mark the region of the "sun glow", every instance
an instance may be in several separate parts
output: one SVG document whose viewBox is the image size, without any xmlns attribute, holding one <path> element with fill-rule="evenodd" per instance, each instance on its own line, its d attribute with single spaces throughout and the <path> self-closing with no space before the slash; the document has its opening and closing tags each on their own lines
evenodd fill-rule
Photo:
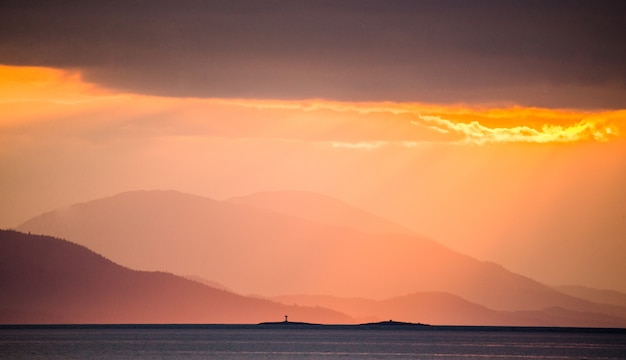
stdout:
<svg viewBox="0 0 626 360">
<path fill-rule="evenodd" d="M 552 239 L 592 239 L 604 230 L 594 225 L 609 223 L 607 239 L 622 239 L 623 178 L 626 152 L 626 109 L 607 111 L 518 107 L 385 102 L 343 102 L 319 99 L 299 100 L 276 100 L 161 97 L 102 88 L 86 81 L 89 77 L 80 71 L 2 66 L 0 72 L 0 167 L 7 175 L 0 178 L 0 196 L 8 206 L 0 209 L 0 219 L 5 226 L 13 226 L 33 215 L 64 204 L 134 189 L 173 189 L 220 198 L 270 189 L 304 189 L 335 196 L 385 215 L 453 248 L 484 259 L 503 259 L 532 275 L 542 275 L 556 283 L 559 278 L 552 268 L 523 262 L 543 255 L 520 252 L 529 251 L 525 244 L 535 239 L 538 247 L 555 249 L 545 254 L 565 254 L 577 260 L 585 247 L 548 245 Z M 609 268 L 623 252 L 616 245 L 594 264 L 595 274 L 606 274 L 608 285 L 612 280 Z M 547 219 L 560 229 L 538 238 L 535 232 Z M 599 277 L 575 262 L 566 271 L 579 276 Z M 504 245 L 501 239 L 515 239 Z"/>
<path fill-rule="evenodd" d="M 412 103 L 378 102 L 344 102 L 320 100 L 285 101 L 281 100 L 161 98 L 147 95 L 119 93 L 85 82 L 80 71 L 33 67 L 0 66 L 0 102 L 5 114 L 28 114 L 30 118 L 38 111 L 46 112 L 46 106 L 56 106 L 54 112 L 65 109 L 74 113 L 88 103 L 98 103 L 117 108 L 121 106 L 131 109 L 163 108 L 163 104 L 180 109 L 183 116 L 192 117 L 199 123 L 215 114 L 215 109 L 235 109 L 238 117 L 246 117 L 246 108 L 271 114 L 267 121 L 271 123 L 274 114 L 279 113 L 283 120 L 281 124 L 284 128 L 305 127 L 297 130 L 301 133 L 320 129 L 320 125 L 315 123 L 349 123 L 351 128 L 339 125 L 334 126 L 343 130 L 337 132 L 350 133 L 355 129 L 370 126 L 369 134 L 374 133 L 378 138 L 351 138 L 349 142 L 341 138 L 326 139 L 335 148 L 371 150 L 380 148 L 391 143 L 406 147 L 415 146 L 416 141 L 483 145 L 491 143 L 568 143 L 582 141 L 606 142 L 623 134 L 626 121 L 626 110 L 602 111 L 589 111 L 512 107 L 490 107 Z M 237 133 L 247 126 L 244 120 L 231 121 L 231 124 L 220 124 L 220 128 L 230 127 L 229 133 Z M 414 138 L 412 132 L 440 135 Z M 387 132 L 395 132 L 395 139 L 386 138 Z M 369 123 L 359 120 L 360 116 L 369 118 Z M 333 126 L 323 132 L 333 132 Z M 371 125 L 372 119 L 376 121 L 377 125 Z"/>
<path fill-rule="evenodd" d="M 509 142 L 547 143 L 570 142 L 585 140 L 592 140 L 602 142 L 608 141 L 612 137 L 619 134 L 619 129 L 605 118 L 585 118 L 574 124 L 567 126 L 544 124 L 540 129 L 524 126 L 489 128 L 476 121 L 472 121 L 468 123 L 457 123 L 435 116 L 425 116 L 419 115 L 420 120 L 411 123 L 425 125 L 443 132 L 454 132 L 463 136 L 465 142 L 479 144 Z"/>
<path fill-rule="evenodd" d="M 65 104 L 70 104 L 85 101 L 95 97 L 112 96 L 112 92 L 84 81 L 81 72 L 77 70 L 64 70 L 41 67 L 20 67 L 0 65 L 0 103 L 19 102 L 53 102 Z"/>
</svg>

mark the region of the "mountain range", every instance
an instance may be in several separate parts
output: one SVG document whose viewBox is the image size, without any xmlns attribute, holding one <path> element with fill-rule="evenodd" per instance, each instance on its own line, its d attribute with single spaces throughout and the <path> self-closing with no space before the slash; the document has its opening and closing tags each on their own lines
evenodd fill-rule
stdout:
<svg viewBox="0 0 626 360">
<path fill-rule="evenodd" d="M 169 273 L 136 271 L 120 266 L 82 246 L 49 236 L 33 235 L 0 229 L 0 324 L 47 323 L 255 323 L 270 320 L 282 320 L 285 313 L 300 321 L 321 321 L 331 323 L 349 323 L 353 320 L 344 314 L 322 308 L 284 305 L 269 300 L 246 297 L 210 287 Z"/>
<path fill-rule="evenodd" d="M 273 296 L 287 294 L 331 295 L 344 298 L 358 297 L 381 303 L 368 313 L 349 310 L 354 307 L 329 306 L 356 318 L 369 316 L 386 318 L 395 314 L 406 317 L 409 311 L 381 311 L 387 309 L 429 308 L 421 305 L 425 299 L 440 298 L 439 304 L 453 304 L 430 312 L 440 315 L 426 318 L 448 322 L 455 320 L 443 315 L 458 312 L 457 323 L 478 324 L 546 324 L 568 326 L 600 326 L 626 324 L 626 307 L 613 303 L 599 303 L 588 297 L 584 299 L 511 272 L 499 265 L 474 259 L 413 233 L 394 223 L 352 207 L 335 199 L 313 193 L 297 192 L 267 192 L 223 201 L 172 191 L 135 191 L 74 205 L 37 216 L 19 226 L 18 230 L 64 238 L 82 245 L 124 266 L 145 271 L 166 271 L 177 274 L 193 275 L 223 284 L 239 292 Z M 318 306 L 330 305 L 306 300 L 297 303 Z M 425 317 L 428 310 L 413 313 Z M 405 320 L 425 322 L 414 318 Z"/>
</svg>

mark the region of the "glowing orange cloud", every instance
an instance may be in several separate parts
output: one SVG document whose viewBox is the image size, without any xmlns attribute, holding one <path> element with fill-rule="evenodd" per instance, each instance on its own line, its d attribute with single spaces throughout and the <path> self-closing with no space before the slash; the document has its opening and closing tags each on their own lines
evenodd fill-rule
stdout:
<svg viewBox="0 0 626 360">
<path fill-rule="evenodd" d="M 421 124 L 445 133 L 454 132 L 464 136 L 465 142 L 478 144 L 506 142 L 529 142 L 542 143 L 573 142 L 583 140 L 608 141 L 611 137 L 619 135 L 619 129 L 606 118 L 585 118 L 570 126 L 563 126 L 548 124 L 543 125 L 541 129 L 535 129 L 528 126 L 519 126 L 508 128 L 489 128 L 476 121 L 468 123 L 457 123 L 435 116 L 425 116 L 419 115 L 420 121 L 413 121 L 414 124 Z M 626 112 L 621 116 L 626 118 Z"/>
<path fill-rule="evenodd" d="M 261 109 L 298 109 L 304 111 L 313 111 L 325 109 L 341 112 L 354 112 L 362 114 L 376 113 L 394 115 L 410 115 L 416 118 L 410 121 L 413 125 L 420 125 L 441 133 L 458 135 L 460 142 L 477 144 L 510 142 L 517 143 L 557 143 L 590 140 L 603 142 L 622 134 L 620 128 L 626 121 L 626 110 L 598 112 L 513 107 L 493 109 L 476 109 L 469 107 L 462 107 L 409 103 L 347 103 L 323 101 L 293 102 L 236 100 L 228 102 L 244 106 L 250 106 Z M 357 144 L 352 148 L 372 148 L 380 146 L 371 143 L 366 146 Z M 500 126 L 487 126 L 482 123 L 500 124 Z M 411 146 L 410 142 L 404 144 Z"/>
</svg>

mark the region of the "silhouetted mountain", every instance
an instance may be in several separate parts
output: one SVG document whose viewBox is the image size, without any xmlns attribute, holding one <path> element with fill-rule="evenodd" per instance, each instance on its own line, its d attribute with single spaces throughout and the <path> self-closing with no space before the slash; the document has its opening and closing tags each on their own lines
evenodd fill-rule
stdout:
<svg viewBox="0 0 626 360">
<path fill-rule="evenodd" d="M 244 292 L 269 295 L 296 293 L 332 294 L 338 296 L 357 296 L 379 299 L 420 291 L 447 292 L 495 310 L 510 311 L 538 311 L 555 307 L 579 311 L 614 314 L 626 318 L 626 310 L 597 304 L 567 295 L 531 279 L 511 272 L 496 264 L 480 261 L 451 250 L 433 241 L 409 234 L 359 231 L 350 228 L 318 223 L 303 218 L 229 201 L 221 202 L 206 198 L 170 191 L 140 191 L 125 193 L 53 211 L 34 218 L 20 226 L 20 230 L 59 236 L 84 245 L 124 265 L 143 270 L 164 270 L 179 274 L 196 274 L 201 277 L 210 278 Z"/>
<path fill-rule="evenodd" d="M 0 230 L 0 323 L 209 323 L 257 323 L 263 321 L 282 318 L 287 313 L 295 320 L 335 323 L 351 322 L 350 318 L 334 311 L 318 308 L 287 306 L 266 300 L 245 297 L 212 288 L 168 273 L 133 271 L 116 264 L 82 246 L 47 236 L 30 235 L 13 231 Z"/>
<path fill-rule="evenodd" d="M 361 298 L 346 298 L 327 296 L 301 295 L 285 295 L 270 298 L 287 305 L 312 306 L 319 306 L 336 310 L 351 316 L 360 322 L 367 322 L 391 320 L 399 319 L 403 321 L 427 323 L 433 325 L 478 325 L 523 326 L 579 326 L 602 327 L 626 327 L 626 319 L 604 314 L 566 310 L 558 307 L 537 311 L 495 311 L 480 305 L 471 303 L 457 296 L 451 294 L 438 292 L 421 292 L 379 301 Z"/>
<path fill-rule="evenodd" d="M 295 216 L 322 224 L 351 228 L 360 231 L 374 233 L 396 233 L 411 234 L 412 232 L 404 227 L 381 217 L 376 216 L 331 197 L 311 192 L 301 191 L 271 191 L 267 192 L 261 192 L 246 196 L 235 197 L 225 200 L 233 203 L 249 205 L 291 216 Z"/>
</svg>

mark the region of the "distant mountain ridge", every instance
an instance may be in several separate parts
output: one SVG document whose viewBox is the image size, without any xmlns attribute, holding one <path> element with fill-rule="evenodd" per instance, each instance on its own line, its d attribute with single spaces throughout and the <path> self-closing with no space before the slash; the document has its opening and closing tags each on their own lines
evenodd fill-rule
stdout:
<svg viewBox="0 0 626 360">
<path fill-rule="evenodd" d="M 32 235 L 0 229 L 0 324 L 85 323 L 253 323 L 282 318 L 285 313 L 300 321 L 324 321 L 330 323 L 351 323 L 351 318 L 335 311 L 319 308 L 286 306 L 272 301 L 249 298 L 212 288 L 168 273 L 135 271 L 123 267 L 79 245 L 48 236 Z"/>
<path fill-rule="evenodd" d="M 626 318 L 626 308 L 599 304 L 567 295 L 531 279 L 511 272 L 496 264 L 480 261 L 451 250 L 433 241 L 411 234 L 392 232 L 361 231 L 353 228 L 359 221 L 347 226 L 312 221 L 305 211 L 294 209 L 294 215 L 231 201 L 222 201 L 171 191 L 140 191 L 125 193 L 72 206 L 40 215 L 22 224 L 18 230 L 59 236 L 84 245 L 124 265 L 143 270 L 164 270 L 179 274 L 193 274 L 218 281 L 245 293 L 272 295 L 295 293 L 331 294 L 338 296 L 356 296 L 377 299 L 387 299 L 415 292 L 446 292 L 497 311 L 542 311 L 549 308 L 563 308 L 571 311 L 604 314 Z M 347 214 L 346 218 L 361 219 L 368 217 L 358 210 L 356 215 Z M 263 203 L 271 203 L 270 194 L 264 194 Z M 294 205 L 290 201 L 289 206 L 280 206 L 283 212 Z"/>
<path fill-rule="evenodd" d="M 626 307 L 626 294 L 618 291 L 602 289 L 596 289 L 582 286 L 568 285 L 564 285 L 560 286 L 556 286 L 555 289 L 566 294 L 597 303 Z"/>
<path fill-rule="evenodd" d="M 267 191 L 244 196 L 233 197 L 225 200 L 232 203 L 248 205 L 277 212 L 282 214 L 299 217 L 304 219 L 322 224 L 350 228 L 360 231 L 371 233 L 390 233 L 413 234 L 413 232 L 402 226 L 386 219 L 372 214 L 331 197 L 307 191 Z"/>
</svg>

